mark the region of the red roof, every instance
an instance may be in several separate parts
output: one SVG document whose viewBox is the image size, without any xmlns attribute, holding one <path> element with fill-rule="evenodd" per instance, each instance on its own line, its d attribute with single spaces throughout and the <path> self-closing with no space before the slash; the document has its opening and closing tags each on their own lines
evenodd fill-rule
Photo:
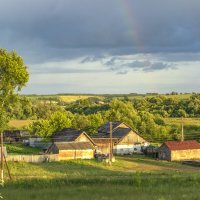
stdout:
<svg viewBox="0 0 200 200">
<path fill-rule="evenodd" d="M 188 141 L 168 141 L 163 143 L 171 150 L 183 150 L 196 149 L 200 149 L 200 144 L 195 140 L 192 140 Z"/>
</svg>

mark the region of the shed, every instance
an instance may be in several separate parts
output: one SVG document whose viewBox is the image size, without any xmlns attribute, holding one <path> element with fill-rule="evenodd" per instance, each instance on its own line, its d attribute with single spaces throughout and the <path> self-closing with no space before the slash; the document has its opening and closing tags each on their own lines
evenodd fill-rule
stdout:
<svg viewBox="0 0 200 200">
<path fill-rule="evenodd" d="M 92 139 L 88 136 L 86 132 L 79 130 L 71 128 L 65 128 L 60 131 L 54 134 L 52 137 L 53 144 L 51 145 L 47 151 L 47 153 L 50 153 L 59 154 L 59 160 L 78 159 L 89 159 L 94 158 L 95 145 Z"/>
<path fill-rule="evenodd" d="M 159 159 L 171 161 L 190 160 L 200 160 L 200 144 L 195 140 L 191 140 L 187 141 L 169 141 L 165 142 L 159 147 L 158 151 L 158 155 Z"/>
<path fill-rule="evenodd" d="M 30 135 L 28 130 L 5 130 L 3 133 L 4 141 L 7 142 L 12 143 L 19 142 L 23 142 L 25 140 L 29 140 L 27 139 L 31 136 Z"/>
<path fill-rule="evenodd" d="M 113 132 L 112 136 L 113 146 L 113 153 L 116 154 L 122 155 L 127 154 L 138 153 L 142 153 L 142 147 L 144 146 L 148 146 L 149 144 L 146 140 L 137 133 L 130 128 L 129 126 L 122 122 L 116 121 L 112 123 L 112 128 Z M 99 127 L 98 132 L 97 134 L 92 137 L 93 140 L 97 146 L 98 151 L 102 153 L 103 154 L 109 154 L 110 146 L 110 122 L 108 122 Z"/>
<path fill-rule="evenodd" d="M 94 158 L 94 146 L 89 142 L 56 142 L 52 144 L 48 150 L 47 153 L 51 153 L 58 154 L 59 158 L 59 160 L 79 159 L 90 159 Z"/>
</svg>

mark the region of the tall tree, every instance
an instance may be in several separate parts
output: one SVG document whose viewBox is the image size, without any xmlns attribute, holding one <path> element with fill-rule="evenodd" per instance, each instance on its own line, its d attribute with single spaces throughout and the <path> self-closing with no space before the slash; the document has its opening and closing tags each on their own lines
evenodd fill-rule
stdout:
<svg viewBox="0 0 200 200">
<path fill-rule="evenodd" d="M 27 67 L 24 63 L 22 58 L 15 52 L 14 51 L 8 52 L 4 49 L 0 49 L 0 114 L 0 130 L 2 131 L 5 126 L 7 119 L 7 113 L 6 113 L 8 106 L 16 101 L 18 94 L 19 91 L 21 91 L 22 87 L 25 86 L 29 78 L 29 73 L 28 75 Z"/>
</svg>

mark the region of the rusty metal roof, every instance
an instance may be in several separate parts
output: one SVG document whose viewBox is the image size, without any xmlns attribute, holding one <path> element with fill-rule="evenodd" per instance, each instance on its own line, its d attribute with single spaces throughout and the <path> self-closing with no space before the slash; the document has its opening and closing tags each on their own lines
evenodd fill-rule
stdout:
<svg viewBox="0 0 200 200">
<path fill-rule="evenodd" d="M 164 144 L 171 150 L 185 150 L 196 149 L 200 149 L 200 144 L 195 140 L 190 140 L 188 141 L 168 141 L 163 143 L 164 146 Z"/>
<path fill-rule="evenodd" d="M 61 150 L 85 150 L 94 149 L 94 146 L 89 142 L 55 142 L 54 145 L 57 146 L 58 149 Z"/>
</svg>

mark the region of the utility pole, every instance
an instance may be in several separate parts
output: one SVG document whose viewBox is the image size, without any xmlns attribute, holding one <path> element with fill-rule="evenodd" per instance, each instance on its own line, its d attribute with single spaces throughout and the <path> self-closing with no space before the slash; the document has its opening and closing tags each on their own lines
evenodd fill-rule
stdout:
<svg viewBox="0 0 200 200">
<path fill-rule="evenodd" d="M 4 156 L 3 147 L 3 133 L 1 130 L 1 184 L 4 185 L 4 157 L 3 154 Z"/>
<path fill-rule="evenodd" d="M 181 129 L 182 129 L 181 132 L 181 140 L 183 143 L 184 139 L 184 127 L 183 122 L 183 118 L 182 116 Z"/>
<path fill-rule="evenodd" d="M 110 166 L 112 164 L 113 152 L 113 148 L 112 135 L 112 122 L 110 122 L 110 156 L 109 154 L 110 162 Z"/>
</svg>

